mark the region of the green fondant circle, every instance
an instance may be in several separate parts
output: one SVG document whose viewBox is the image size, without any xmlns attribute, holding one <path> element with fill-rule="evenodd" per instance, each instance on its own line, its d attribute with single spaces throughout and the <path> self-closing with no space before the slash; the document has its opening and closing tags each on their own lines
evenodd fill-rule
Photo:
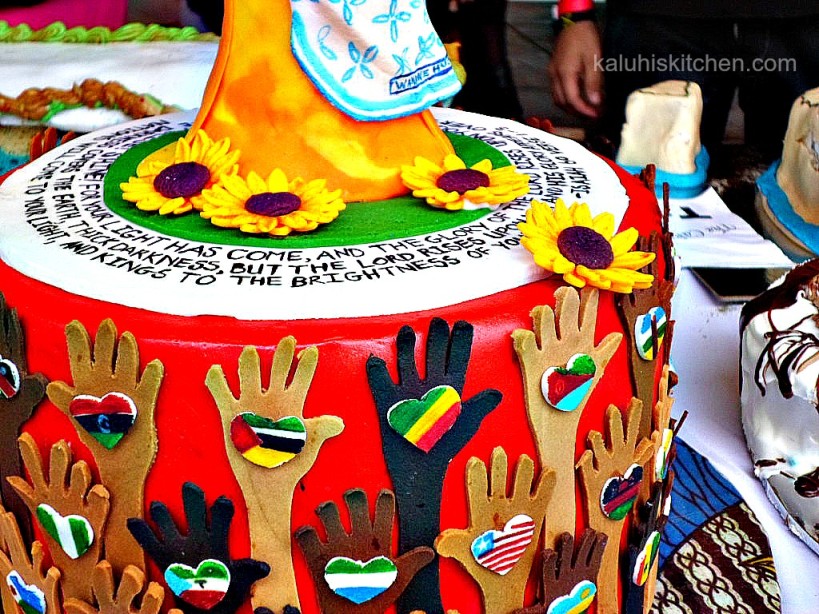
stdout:
<svg viewBox="0 0 819 614">
<path fill-rule="evenodd" d="M 487 208 L 449 212 L 431 207 L 421 200 L 411 196 L 406 196 L 365 203 L 349 203 L 336 220 L 308 233 L 293 233 L 285 237 L 272 237 L 265 235 L 251 235 L 235 230 L 216 227 L 195 213 L 179 216 L 161 216 L 155 213 L 141 211 L 132 204 L 122 199 L 120 185 L 136 174 L 136 168 L 141 161 L 156 150 L 177 140 L 185 132 L 172 132 L 133 147 L 114 162 L 106 174 L 104 185 L 104 199 L 107 206 L 115 213 L 138 226 L 150 229 L 172 237 L 218 244 L 293 249 L 357 245 L 405 238 L 443 231 L 467 224 L 487 215 L 492 210 Z M 483 159 L 491 159 L 494 168 L 511 165 L 508 158 L 495 148 L 475 138 L 447 133 L 458 155 L 470 166 Z"/>
</svg>

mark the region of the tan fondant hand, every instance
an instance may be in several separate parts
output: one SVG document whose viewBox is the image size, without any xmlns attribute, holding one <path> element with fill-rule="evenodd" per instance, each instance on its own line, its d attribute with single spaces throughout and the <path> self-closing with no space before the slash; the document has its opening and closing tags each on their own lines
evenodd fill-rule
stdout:
<svg viewBox="0 0 819 614">
<path fill-rule="evenodd" d="M 29 509 L 33 517 L 38 518 L 52 560 L 61 573 L 62 596 L 88 600 L 92 597 L 88 580 L 100 558 L 102 539 L 109 510 L 109 492 L 100 484 L 92 486 L 91 470 L 83 460 L 73 464 L 71 450 L 65 441 L 58 442 L 51 449 L 49 468 L 45 468 L 37 445 L 29 434 L 23 434 L 19 440 L 21 456 L 30 478 L 30 483 L 20 477 L 10 477 L 9 481 Z M 61 523 L 67 523 L 67 516 L 79 516 L 87 521 L 91 532 L 90 543 L 71 538 L 74 532 L 60 532 Z M 51 535 L 56 531 L 63 543 Z"/>
<path fill-rule="evenodd" d="M 115 585 L 113 570 L 108 561 L 101 561 L 90 575 L 90 588 L 93 592 L 94 600 L 66 599 L 64 606 L 67 614 L 159 614 L 165 594 L 164 587 L 154 582 L 149 583 L 138 608 L 135 604 L 145 585 L 145 574 L 136 566 L 129 566 L 124 570 L 119 585 Z"/>
<path fill-rule="evenodd" d="M 536 553 L 548 501 L 553 495 L 555 476 L 551 469 L 543 470 L 536 482 L 534 478 L 534 462 L 524 454 L 518 460 L 511 494 L 507 494 L 508 458 L 503 448 L 498 447 L 493 450 L 489 473 L 482 460 L 474 457 L 467 462 L 466 475 L 470 520 L 468 529 L 445 529 L 436 540 L 435 547 L 440 556 L 456 559 L 480 586 L 484 602 L 484 611 L 488 614 L 505 614 L 523 605 L 526 585 Z M 494 542 L 495 546 L 490 549 L 479 547 L 486 554 L 477 555 L 473 552 L 476 545 Z"/>
<path fill-rule="evenodd" d="M 610 333 L 598 345 L 594 343 L 598 306 L 598 291 L 593 289 L 580 292 L 571 287 L 561 287 L 555 293 L 555 309 L 542 305 L 532 310 L 533 330 L 517 329 L 512 334 L 515 349 L 520 362 L 524 383 L 526 408 L 538 450 L 541 466 L 554 469 L 556 476 L 555 492 L 546 511 L 546 546 L 553 547 L 557 535 L 566 532 L 574 535 L 575 503 L 575 475 L 573 455 L 566 452 L 574 447 L 578 424 L 583 410 L 622 338 L 621 333 Z M 548 403 L 542 391 L 542 380 L 547 370 L 553 368 L 565 368 L 573 356 L 586 354 L 594 361 L 595 371 L 588 390 L 574 410 L 562 411 Z"/>
<path fill-rule="evenodd" d="M 298 607 L 298 597 L 292 565 L 290 527 L 293 493 L 297 484 L 313 465 L 325 440 L 339 435 L 345 426 L 340 418 L 328 415 L 303 419 L 303 406 L 317 366 L 318 350 L 314 347 L 305 348 L 296 358 L 296 339 L 286 336 L 275 350 L 268 389 L 263 388 L 259 355 L 255 347 L 245 347 L 239 359 L 240 396 L 235 398 L 219 364 L 210 368 L 206 382 L 221 414 L 227 453 L 231 466 L 244 494 L 251 534 L 251 556 L 270 565 L 273 572 L 255 585 L 252 600 L 254 608 L 263 606 L 277 612 L 287 606 Z M 303 449 L 278 466 L 266 467 L 244 456 L 233 443 L 231 432 L 235 420 L 248 413 L 275 422 L 294 416 L 302 421 L 306 433 Z M 295 360 L 295 370 L 291 384 L 286 384 Z"/>
<path fill-rule="evenodd" d="M 127 529 L 127 518 L 144 516 L 144 498 L 143 487 L 157 450 L 157 438 L 154 420 L 155 405 L 164 370 L 161 361 L 152 360 L 141 374 L 137 342 L 131 333 L 125 332 L 118 340 L 116 327 L 110 319 L 100 324 L 92 349 L 91 339 L 83 325 L 75 320 L 65 328 L 74 387 L 62 382 L 51 382 L 47 389 L 49 399 L 72 420 L 82 442 L 91 450 L 97 465 L 102 483 L 111 493 L 111 508 L 105 540 L 105 557 L 119 574 L 130 564 L 145 570 L 144 556 Z M 129 398 L 136 410 L 136 415 L 123 437 L 110 448 L 100 441 L 109 425 L 101 423 L 95 426 L 96 433 L 89 432 L 75 417 L 78 402 L 94 405 L 105 404 L 110 392 Z"/>
</svg>

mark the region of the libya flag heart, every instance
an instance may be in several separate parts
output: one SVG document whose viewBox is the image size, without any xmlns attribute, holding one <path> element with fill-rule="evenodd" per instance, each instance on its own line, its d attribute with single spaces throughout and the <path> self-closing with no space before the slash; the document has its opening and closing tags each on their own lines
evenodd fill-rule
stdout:
<svg viewBox="0 0 819 614">
<path fill-rule="evenodd" d="M 89 521 L 84 517 L 77 515 L 71 515 L 63 516 L 52 507 L 46 504 L 40 504 L 36 509 L 36 515 L 45 532 L 54 540 L 71 559 L 76 559 L 86 553 L 92 545 L 94 540 L 94 531 Z"/>
<path fill-rule="evenodd" d="M 545 370 L 541 382 L 542 394 L 549 404 L 559 410 L 569 412 L 574 411 L 580 404 L 590 389 L 596 372 L 596 366 L 592 357 L 586 354 L 575 354 L 570 358 L 565 367 L 551 367 Z"/>
<path fill-rule="evenodd" d="M 118 444 L 131 428 L 135 422 L 137 414 L 137 409 L 133 400 L 124 393 L 116 392 L 111 392 L 100 398 L 92 395 L 78 395 L 73 398 L 69 406 L 69 411 L 76 421 L 94 438 L 107 449 L 111 449 Z"/>
<path fill-rule="evenodd" d="M 275 420 L 249 412 L 238 414 L 232 421 L 230 428 L 230 436 L 234 445 L 244 458 L 257 465 L 267 468 L 277 467 L 293 459 L 304 447 L 306 440 L 306 428 L 303 421 L 294 415 Z"/>
<path fill-rule="evenodd" d="M 225 564 L 220 561 L 212 559 L 205 559 L 196 568 L 180 563 L 175 563 L 167 567 L 164 576 L 165 580 L 173 594 L 192 606 L 202 610 L 210 610 L 222 601 L 229 589 L 231 577 L 228 569 Z"/>
<path fill-rule="evenodd" d="M 14 363 L 7 359 L 4 359 L 0 354 L 0 399 L 4 398 L 9 399 L 16 395 L 20 387 L 20 378 L 19 371 Z"/>
<path fill-rule="evenodd" d="M 46 605 L 45 596 L 42 590 L 35 586 L 26 584 L 20 575 L 17 571 L 12 570 L 6 577 L 6 583 L 12 597 L 20 610 L 23 614 L 45 614 L 46 610 Z"/>
<path fill-rule="evenodd" d="M 442 385 L 433 388 L 423 395 L 421 399 L 407 399 L 400 401 L 391 407 L 387 413 L 387 421 L 391 427 L 411 443 L 425 452 L 429 452 L 447 431 L 453 426 L 461 411 L 461 399 L 459 394 L 452 386 Z"/>
<path fill-rule="evenodd" d="M 383 556 L 378 556 L 365 562 L 344 557 L 335 557 L 330 560 L 325 567 L 324 577 L 330 589 L 336 594 L 356 604 L 361 604 L 374 598 L 386 591 L 396 580 L 398 572 L 396 565 L 389 559 Z"/>
</svg>

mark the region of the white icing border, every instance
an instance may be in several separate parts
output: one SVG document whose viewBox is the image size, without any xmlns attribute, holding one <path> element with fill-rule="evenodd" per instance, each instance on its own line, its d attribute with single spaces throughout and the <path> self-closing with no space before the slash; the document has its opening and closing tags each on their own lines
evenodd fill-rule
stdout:
<svg viewBox="0 0 819 614">
<path fill-rule="evenodd" d="M 151 230 L 139 228 L 104 208 L 104 218 L 92 216 L 102 198 L 102 174 L 121 152 L 161 132 L 184 129 L 193 118 L 192 112 L 142 120 L 91 133 L 47 154 L 14 174 L 0 188 L 0 258 L 23 274 L 78 295 L 169 314 L 185 316 L 212 314 L 251 320 L 286 320 L 387 315 L 439 308 L 522 286 L 545 275 L 520 244 L 516 223 L 523 220 L 530 199 L 552 200 L 559 195 L 571 202 L 579 194 L 595 215 L 606 210 L 614 214 L 618 227 L 629 203 L 626 191 L 610 166 L 580 145 L 512 121 L 436 107 L 433 114 L 446 129 L 486 139 L 532 176 L 532 193 L 476 221 L 460 227 L 400 241 L 386 241 L 357 247 L 346 256 L 326 257 L 327 247 L 294 250 L 224 246 L 170 238 Z M 115 247 L 130 250 L 147 250 L 176 260 L 161 278 L 155 278 L 160 267 L 115 252 L 94 261 Z M 249 285 L 232 274 L 239 268 L 265 263 L 262 279 L 279 277 L 279 285 Z M 299 285 L 296 277 L 310 275 L 310 267 L 319 264 L 341 267 L 319 275 L 325 285 Z M 401 261 L 387 262 L 396 253 L 422 267 L 410 272 L 397 272 Z M 82 255 L 69 250 L 65 244 L 81 241 L 89 253 Z M 587 176 L 572 185 L 565 171 L 573 170 Z M 107 243 L 92 245 L 90 236 L 95 230 Z M 349 272 L 363 277 L 358 280 L 335 282 Z M 377 279 L 368 279 L 364 272 L 380 271 Z M 209 274 L 209 284 L 196 284 Z M 43 178 L 49 168 L 56 169 L 49 177 Z"/>
</svg>

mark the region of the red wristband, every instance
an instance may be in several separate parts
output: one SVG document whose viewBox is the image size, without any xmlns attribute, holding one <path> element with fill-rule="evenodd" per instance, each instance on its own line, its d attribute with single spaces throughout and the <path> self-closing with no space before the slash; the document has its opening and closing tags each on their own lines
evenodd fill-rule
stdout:
<svg viewBox="0 0 819 614">
<path fill-rule="evenodd" d="M 558 15 L 563 15 L 569 13 L 578 13 L 593 10 L 594 6 L 593 0 L 559 0 L 557 7 L 557 11 Z"/>
</svg>

